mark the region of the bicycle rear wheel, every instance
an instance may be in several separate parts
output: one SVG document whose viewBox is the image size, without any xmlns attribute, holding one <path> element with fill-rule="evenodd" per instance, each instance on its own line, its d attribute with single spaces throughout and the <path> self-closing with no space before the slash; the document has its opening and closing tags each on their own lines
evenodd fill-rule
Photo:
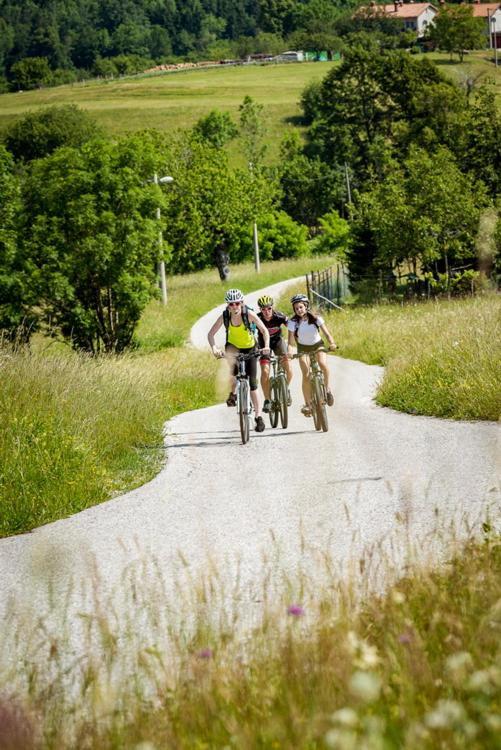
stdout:
<svg viewBox="0 0 501 750">
<path fill-rule="evenodd" d="M 328 420 L 326 406 L 326 397 L 325 388 L 323 382 L 318 381 L 316 382 L 317 392 L 317 408 L 319 425 L 323 432 L 328 432 Z"/>
<path fill-rule="evenodd" d="M 280 395 L 279 390 L 279 385 L 276 379 L 272 379 L 270 386 L 270 410 L 269 414 L 271 427 L 276 428 L 278 424 Z"/>
<path fill-rule="evenodd" d="M 250 416 L 248 407 L 249 399 L 249 385 L 247 380 L 240 380 L 238 387 L 238 392 L 239 420 L 242 444 L 246 444 L 249 439 L 249 432 L 250 428 L 249 424 L 250 420 Z"/>
<path fill-rule="evenodd" d="M 280 419 L 282 428 L 286 429 L 288 425 L 288 399 L 287 384 L 285 378 L 281 377 L 279 381 L 279 395 L 280 415 Z"/>
</svg>

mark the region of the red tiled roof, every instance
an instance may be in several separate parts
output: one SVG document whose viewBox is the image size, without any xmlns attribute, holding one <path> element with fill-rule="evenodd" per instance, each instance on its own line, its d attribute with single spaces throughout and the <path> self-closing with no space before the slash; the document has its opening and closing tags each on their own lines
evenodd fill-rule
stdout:
<svg viewBox="0 0 501 750">
<path fill-rule="evenodd" d="M 410 3 L 400 4 L 395 7 L 395 3 L 371 6 L 375 11 L 382 10 L 389 16 L 400 19 L 406 19 L 417 18 L 426 10 L 430 7 L 434 10 L 438 10 L 430 3 Z"/>
<path fill-rule="evenodd" d="M 487 18 L 490 14 L 492 16 L 495 11 L 501 8 L 501 3 L 475 3 L 471 6 L 473 9 L 473 17 L 483 17 Z"/>
</svg>

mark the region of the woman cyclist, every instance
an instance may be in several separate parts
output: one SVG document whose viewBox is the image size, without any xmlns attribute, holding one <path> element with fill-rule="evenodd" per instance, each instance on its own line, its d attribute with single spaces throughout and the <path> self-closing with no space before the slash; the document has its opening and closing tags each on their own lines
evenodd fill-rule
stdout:
<svg viewBox="0 0 501 750">
<path fill-rule="evenodd" d="M 252 329 L 252 325 L 256 326 L 263 338 L 263 354 L 269 354 L 269 334 L 266 327 L 256 314 L 245 306 L 242 292 L 238 289 L 229 289 L 225 295 L 226 309 L 215 321 L 208 334 L 209 344 L 215 357 L 226 356 L 229 362 L 231 375 L 231 388 L 229 396 L 226 402 L 228 406 L 236 406 L 236 383 L 237 365 L 235 359 L 238 353 L 249 353 L 257 350 L 256 341 Z M 266 428 L 261 413 L 261 404 L 258 392 L 257 367 L 257 357 L 252 357 L 245 362 L 246 373 L 249 378 L 250 394 L 255 413 L 255 428 L 257 432 L 262 432 Z M 216 346 L 214 336 L 224 323 L 226 330 L 225 354 Z"/>
<path fill-rule="evenodd" d="M 270 338 L 270 349 L 276 356 L 281 358 L 288 384 L 290 384 L 292 377 L 292 369 L 289 361 L 287 357 L 287 347 L 281 333 L 281 326 L 287 326 L 288 319 L 286 315 L 274 309 L 274 301 L 272 297 L 268 295 L 264 295 L 259 298 L 257 303 L 260 310 L 258 316 L 262 321 L 268 330 Z M 261 385 L 264 396 L 263 412 L 268 413 L 270 410 L 270 359 L 269 355 L 262 355 L 260 360 L 261 370 Z M 261 349 L 264 345 L 264 341 L 261 333 L 259 333 L 258 342 Z M 290 405 L 290 394 L 289 401 L 288 405 Z"/>
<path fill-rule="evenodd" d="M 302 374 L 302 388 L 305 404 L 300 411 L 307 417 L 311 417 L 311 397 L 309 377 L 309 359 L 306 354 L 313 351 L 317 352 L 316 357 L 323 374 L 326 389 L 327 403 L 331 407 L 334 402 L 333 394 L 329 388 L 329 373 L 325 352 L 316 350 L 324 347 L 324 343 L 320 334 L 322 331 L 329 343 L 329 349 L 333 351 L 337 348 L 332 336 L 328 330 L 322 317 L 312 314 L 309 308 L 309 299 L 303 294 L 296 294 L 291 299 L 294 315 L 288 321 L 288 356 L 292 355 L 293 347 L 297 344 L 297 351 L 300 356 L 299 361 Z"/>
</svg>

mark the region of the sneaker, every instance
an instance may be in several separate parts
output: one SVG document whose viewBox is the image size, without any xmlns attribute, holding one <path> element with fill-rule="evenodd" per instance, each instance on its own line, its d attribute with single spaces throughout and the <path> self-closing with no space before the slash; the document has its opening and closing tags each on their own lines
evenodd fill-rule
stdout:
<svg viewBox="0 0 501 750">
<path fill-rule="evenodd" d="M 329 406 L 333 406 L 334 402 L 334 397 L 331 391 L 327 391 L 326 395 L 327 405 Z"/>
<path fill-rule="evenodd" d="M 265 429 L 265 424 L 263 418 L 259 416 L 255 418 L 255 428 L 256 432 L 263 432 Z"/>
<path fill-rule="evenodd" d="M 301 413 L 306 417 L 311 417 L 311 409 L 308 405 L 304 405 L 301 409 Z"/>
<path fill-rule="evenodd" d="M 290 407 L 292 404 L 292 399 L 289 387 L 287 390 L 287 405 Z"/>
<path fill-rule="evenodd" d="M 226 401 L 226 403 L 228 407 L 232 407 L 236 406 L 237 398 L 236 399 L 236 394 L 232 392 L 230 392 L 229 396 Z"/>
<path fill-rule="evenodd" d="M 268 413 L 270 412 L 271 404 L 269 399 L 265 399 L 264 402 L 263 407 L 263 411 L 264 413 Z"/>
</svg>

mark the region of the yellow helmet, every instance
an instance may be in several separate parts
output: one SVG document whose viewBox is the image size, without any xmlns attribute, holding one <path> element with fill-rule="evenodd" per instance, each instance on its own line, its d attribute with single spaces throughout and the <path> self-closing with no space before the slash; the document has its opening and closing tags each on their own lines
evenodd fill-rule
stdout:
<svg viewBox="0 0 501 750">
<path fill-rule="evenodd" d="M 257 303 L 260 308 L 267 307 L 269 306 L 272 307 L 274 303 L 274 301 L 272 297 L 268 295 L 264 295 L 258 299 Z"/>
</svg>

